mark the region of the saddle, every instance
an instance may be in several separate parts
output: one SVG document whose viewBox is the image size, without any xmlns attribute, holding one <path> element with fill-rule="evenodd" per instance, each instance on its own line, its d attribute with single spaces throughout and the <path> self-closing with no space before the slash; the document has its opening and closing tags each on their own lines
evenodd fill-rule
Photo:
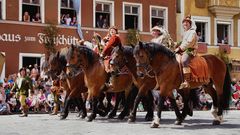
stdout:
<svg viewBox="0 0 240 135">
<path fill-rule="evenodd" d="M 190 81 L 193 82 L 207 82 L 205 83 L 209 82 L 210 78 L 209 75 L 209 71 L 208 66 L 206 60 L 202 57 L 197 55 L 191 59 L 189 63 L 189 67 L 191 71 L 191 77 Z M 177 56 L 177 61 L 180 63 L 181 57 L 181 55 L 177 55 L 176 58 Z M 182 68 L 182 64 L 179 65 L 181 65 L 181 69 Z"/>
</svg>

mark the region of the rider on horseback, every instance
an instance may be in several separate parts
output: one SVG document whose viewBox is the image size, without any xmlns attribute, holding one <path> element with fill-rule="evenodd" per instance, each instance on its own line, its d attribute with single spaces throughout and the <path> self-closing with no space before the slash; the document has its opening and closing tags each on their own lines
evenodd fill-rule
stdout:
<svg viewBox="0 0 240 135">
<path fill-rule="evenodd" d="M 183 39 L 179 47 L 175 49 L 175 52 L 180 54 L 181 55 L 182 55 L 181 59 L 183 68 L 184 80 L 184 82 L 180 85 L 180 89 L 185 88 L 186 88 L 190 87 L 189 83 L 191 75 L 191 71 L 189 67 L 190 58 L 191 59 L 196 55 L 197 47 L 198 49 L 197 40 L 197 35 L 195 30 L 192 26 L 191 16 L 189 15 L 185 17 L 182 22 L 184 30 Z"/>
<path fill-rule="evenodd" d="M 106 61 L 104 63 L 105 68 L 106 72 L 110 73 L 111 72 L 110 65 L 110 61 L 111 53 L 114 47 L 121 46 L 122 46 L 121 40 L 119 36 L 118 35 L 118 30 L 116 26 L 113 26 L 109 28 L 109 32 L 107 36 L 103 38 L 104 42 L 106 42 L 106 44 L 102 52 L 103 53 L 99 55 L 104 58 Z M 111 78 L 109 82 L 109 86 L 113 85 L 111 83 Z"/>
</svg>

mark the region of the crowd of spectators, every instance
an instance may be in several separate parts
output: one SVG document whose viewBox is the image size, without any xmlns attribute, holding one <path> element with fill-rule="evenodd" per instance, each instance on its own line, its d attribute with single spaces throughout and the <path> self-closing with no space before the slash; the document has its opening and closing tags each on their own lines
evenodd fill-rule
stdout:
<svg viewBox="0 0 240 135">
<path fill-rule="evenodd" d="M 62 25 L 73 26 L 77 26 L 77 18 L 75 16 L 71 18 L 70 15 L 71 14 L 62 14 L 61 17 L 61 21 L 60 21 Z"/>
<path fill-rule="evenodd" d="M 24 22 L 28 22 L 41 23 L 41 20 L 40 13 L 36 13 L 34 16 L 30 16 L 29 12 L 25 11 L 23 15 L 22 21 Z"/>
<path fill-rule="evenodd" d="M 29 66 L 27 70 L 27 74 L 32 80 L 33 90 L 29 90 L 29 93 L 26 102 L 30 111 L 33 113 L 49 113 L 53 111 L 54 103 L 54 97 L 52 92 L 51 91 L 52 81 L 48 78 L 42 78 L 39 72 L 38 67 L 35 63 L 35 67 Z M 2 81 L 0 81 L 0 114 L 8 114 L 19 113 L 21 109 L 20 104 L 17 93 L 11 90 L 14 84 L 17 77 L 18 77 L 18 73 L 17 73 L 10 75 Z M 64 97 L 64 91 L 60 97 Z M 63 99 L 59 101 L 63 102 Z"/>
</svg>

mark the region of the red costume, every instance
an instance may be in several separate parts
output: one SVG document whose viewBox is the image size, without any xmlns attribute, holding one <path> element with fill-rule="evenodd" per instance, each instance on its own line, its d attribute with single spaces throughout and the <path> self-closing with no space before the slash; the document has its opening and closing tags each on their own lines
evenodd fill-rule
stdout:
<svg viewBox="0 0 240 135">
<path fill-rule="evenodd" d="M 110 39 L 107 44 L 104 48 L 103 52 L 102 53 L 104 57 L 107 56 L 111 56 L 111 53 L 114 47 L 123 45 L 121 43 L 121 42 L 120 38 L 118 36 L 114 35 L 110 38 Z"/>
</svg>

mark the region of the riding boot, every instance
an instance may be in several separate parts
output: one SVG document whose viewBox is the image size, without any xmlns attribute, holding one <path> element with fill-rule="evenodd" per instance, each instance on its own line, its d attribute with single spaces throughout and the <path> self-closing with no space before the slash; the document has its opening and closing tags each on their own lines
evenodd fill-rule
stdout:
<svg viewBox="0 0 240 135">
<path fill-rule="evenodd" d="M 191 77 L 191 72 L 189 67 L 185 67 L 183 68 L 184 82 L 180 85 L 179 89 L 188 88 L 190 88 L 190 84 L 189 84 Z"/>
</svg>

